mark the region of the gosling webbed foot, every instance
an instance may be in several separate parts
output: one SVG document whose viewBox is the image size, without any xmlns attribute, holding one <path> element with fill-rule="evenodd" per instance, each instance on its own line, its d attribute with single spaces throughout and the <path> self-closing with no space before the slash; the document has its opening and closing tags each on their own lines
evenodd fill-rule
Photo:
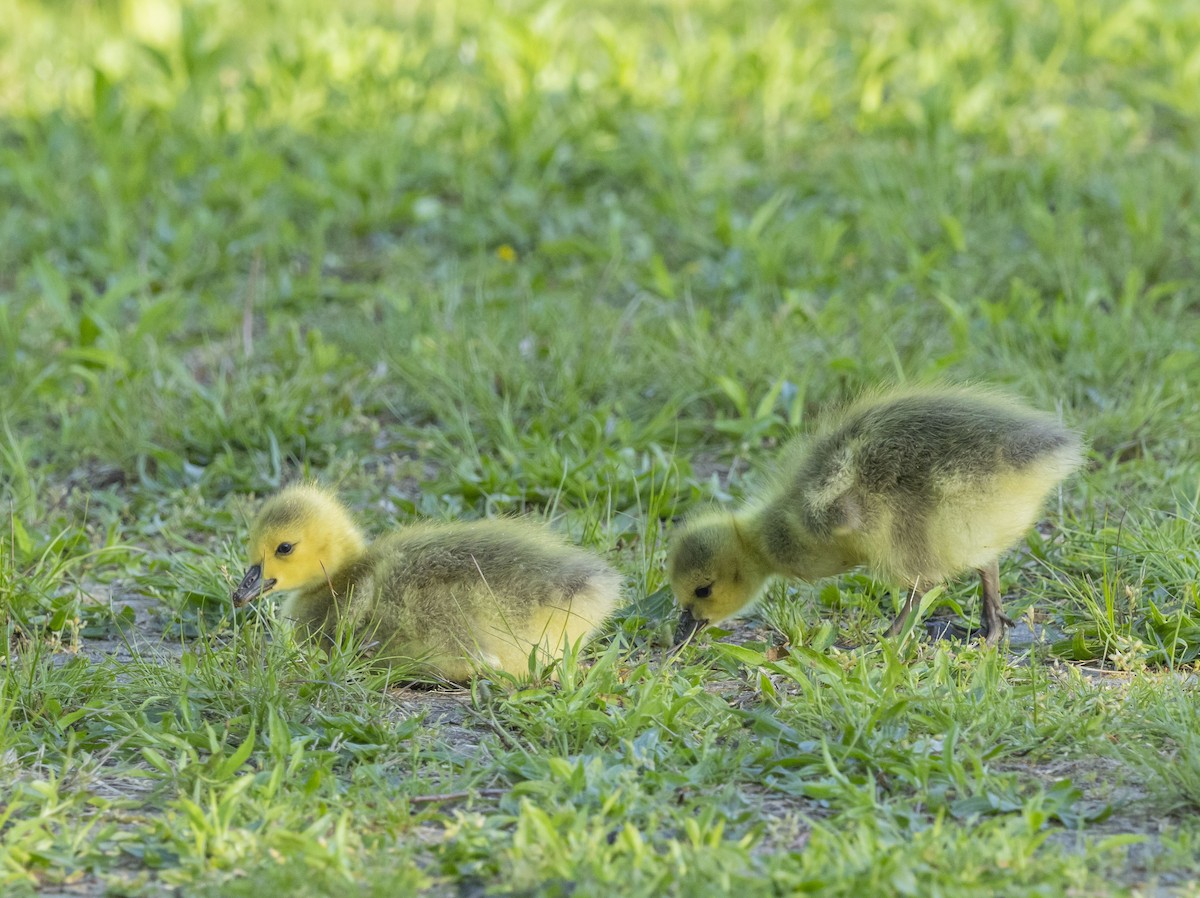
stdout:
<svg viewBox="0 0 1200 898">
<path fill-rule="evenodd" d="M 909 615 L 906 611 L 902 610 L 893 620 L 884 634 L 888 637 L 895 637 L 901 633 L 907 621 Z"/>
<path fill-rule="evenodd" d="M 1007 628 L 1014 626 L 1014 621 L 1003 613 L 1000 597 L 998 560 L 993 560 L 990 564 L 978 570 L 982 587 L 981 633 L 985 638 L 986 644 L 993 646 L 998 645 L 1005 636 Z"/>
<path fill-rule="evenodd" d="M 981 618 L 980 634 L 984 636 L 986 644 L 990 646 L 998 645 L 1003 639 L 1009 628 L 1015 626 L 1015 622 L 1009 617 L 996 609 L 992 609 L 995 615 L 984 614 Z"/>
<path fill-rule="evenodd" d="M 895 637 L 903 631 L 909 620 L 918 611 L 921 600 L 926 590 L 914 585 L 903 606 L 886 631 L 886 636 Z"/>
</svg>

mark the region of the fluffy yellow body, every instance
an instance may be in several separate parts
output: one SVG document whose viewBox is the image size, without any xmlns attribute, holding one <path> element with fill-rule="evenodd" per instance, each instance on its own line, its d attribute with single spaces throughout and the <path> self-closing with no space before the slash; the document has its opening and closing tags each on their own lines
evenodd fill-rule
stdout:
<svg viewBox="0 0 1200 898">
<path fill-rule="evenodd" d="M 565 646 L 578 644 L 594 634 L 620 602 L 621 576 L 599 557 L 562 541 L 544 526 L 520 519 L 501 519 L 454 524 L 416 524 L 390 533 L 368 545 L 344 508 L 326 492 L 310 486 L 291 487 L 265 504 L 252 528 L 247 576 L 232 598 L 238 605 L 273 589 L 286 595 L 280 614 L 308 633 L 327 639 L 347 626 L 379 662 L 414 665 L 451 680 L 464 680 L 484 668 L 498 668 L 517 675 L 529 673 L 531 656 L 546 664 L 562 657 Z"/>
<path fill-rule="evenodd" d="M 972 568 L 980 572 L 984 588 L 983 627 L 991 642 L 1001 638 L 1006 621 L 999 604 L 997 559 L 1035 523 L 1047 494 L 1082 463 L 1082 442 L 1053 419 L 992 391 L 976 388 L 935 387 L 872 394 L 849 407 L 809 439 L 801 439 L 787 449 L 772 492 L 744 511 L 711 513 L 686 522 L 672 541 L 669 564 L 672 586 L 683 613 L 680 640 L 707 622 L 726 619 L 754 602 L 772 575 L 814 580 L 862 566 L 912 587 L 912 596 L 889 632 L 898 632 L 924 589 Z"/>
</svg>

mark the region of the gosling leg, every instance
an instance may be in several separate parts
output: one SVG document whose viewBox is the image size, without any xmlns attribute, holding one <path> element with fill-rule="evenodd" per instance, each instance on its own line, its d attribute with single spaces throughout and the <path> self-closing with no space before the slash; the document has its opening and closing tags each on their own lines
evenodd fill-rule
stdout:
<svg viewBox="0 0 1200 898">
<path fill-rule="evenodd" d="M 927 590 L 923 588 L 918 584 L 914 584 L 903 606 L 887 630 L 886 635 L 893 638 L 902 631 L 908 620 L 916 611 L 919 607 L 921 599 Z"/>
<path fill-rule="evenodd" d="M 1014 622 L 1003 613 L 1000 595 L 999 581 L 998 560 L 993 560 L 988 566 L 978 569 L 982 586 L 982 606 L 980 631 L 985 637 L 987 645 L 997 645 L 1004 636 L 1007 628 L 1013 626 Z"/>
</svg>

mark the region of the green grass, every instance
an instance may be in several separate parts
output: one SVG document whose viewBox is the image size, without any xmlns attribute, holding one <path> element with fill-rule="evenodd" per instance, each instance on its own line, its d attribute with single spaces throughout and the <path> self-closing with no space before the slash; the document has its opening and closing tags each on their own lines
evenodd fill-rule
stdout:
<svg viewBox="0 0 1200 898">
<path fill-rule="evenodd" d="M 1192 894 L 1200 851 L 1196 660 L 1200 650 L 1200 24 L 1186 0 L 1059 3 L 908 0 L 900 4 L 683 2 L 237 3 L 220 0 L 54 3 L 14 0 L 0 8 L 0 881 L 6 894 L 431 895 L 935 895 Z M 1002 383 L 1087 433 L 1090 459 L 1000 571 L 1009 611 L 1047 634 L 999 654 L 966 644 L 879 641 L 896 597 L 862 575 L 774 589 L 756 617 L 670 657 L 662 556 L 675 518 L 698 505 L 748 495 L 779 444 L 821 410 L 874 383 L 933 377 Z M 542 516 L 621 566 L 633 604 L 558 682 L 490 679 L 450 693 L 389 682 L 346 646 L 329 657 L 293 643 L 268 611 L 230 609 L 247 519 L 261 496 L 301 476 L 334 484 L 373 531 L 403 520 L 523 512 Z M 977 614 L 973 586 L 952 582 L 936 602 Z"/>
</svg>

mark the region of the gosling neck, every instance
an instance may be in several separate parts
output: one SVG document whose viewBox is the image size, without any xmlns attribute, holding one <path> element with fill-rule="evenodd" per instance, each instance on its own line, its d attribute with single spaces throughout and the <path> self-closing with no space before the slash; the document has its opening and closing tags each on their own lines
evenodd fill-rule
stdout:
<svg viewBox="0 0 1200 898">
<path fill-rule="evenodd" d="M 359 561 L 366 553 L 369 547 L 367 542 L 361 531 L 355 525 L 350 525 L 333 540 L 330 548 L 331 568 L 327 573 L 330 578 Z"/>
<path fill-rule="evenodd" d="M 829 536 L 824 538 L 815 537 L 782 503 L 774 502 L 757 509 L 747 526 L 747 530 L 754 535 L 753 541 L 759 548 L 764 564 L 772 574 L 797 578 L 810 582 L 847 571 L 865 561 L 858 551 L 852 537 Z"/>
<path fill-rule="evenodd" d="M 744 575 L 755 584 L 761 584 L 774 575 L 785 573 L 784 569 L 770 555 L 769 525 L 766 514 L 767 508 L 757 508 L 734 514 L 734 526 L 745 566 Z"/>
</svg>

